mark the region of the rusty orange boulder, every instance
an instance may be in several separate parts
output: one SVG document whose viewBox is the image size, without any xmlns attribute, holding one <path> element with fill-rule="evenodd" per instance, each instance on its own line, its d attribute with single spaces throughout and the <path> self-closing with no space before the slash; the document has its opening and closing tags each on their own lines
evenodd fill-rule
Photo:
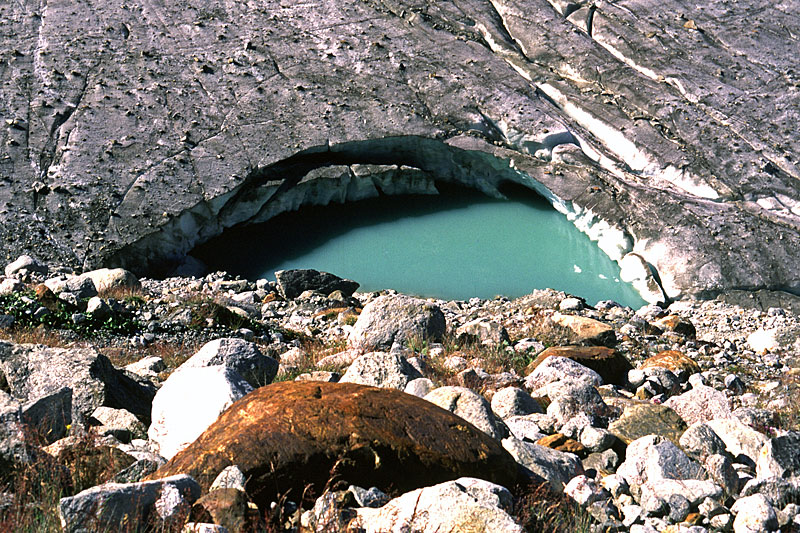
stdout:
<svg viewBox="0 0 800 533">
<path fill-rule="evenodd" d="M 517 463 L 496 441 L 461 418 L 420 398 L 399 391 L 347 383 L 283 382 L 260 388 L 231 405 L 199 438 L 149 477 L 157 479 L 179 472 L 191 475 L 205 490 L 226 466 L 237 465 L 245 475 L 247 493 L 260 507 L 284 494 L 297 502 L 308 484 L 319 494 L 327 482 L 344 481 L 359 485 L 406 491 L 466 476 L 477 477 L 508 487 L 517 480 Z"/>
<path fill-rule="evenodd" d="M 644 369 L 652 367 L 662 367 L 667 369 L 678 375 L 683 374 L 685 378 L 695 373 L 699 373 L 701 370 L 698 364 L 692 359 L 681 352 L 673 350 L 665 350 L 647 359 L 640 365 L 639 369 Z"/>
</svg>

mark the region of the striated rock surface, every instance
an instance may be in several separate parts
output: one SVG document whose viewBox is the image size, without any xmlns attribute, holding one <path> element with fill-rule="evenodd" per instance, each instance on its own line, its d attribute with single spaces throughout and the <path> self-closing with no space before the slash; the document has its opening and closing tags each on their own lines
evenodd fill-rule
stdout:
<svg viewBox="0 0 800 533">
<path fill-rule="evenodd" d="M 189 473 L 206 488 L 225 467 L 237 464 L 247 479 L 247 492 L 258 505 L 266 505 L 278 494 L 292 493 L 297 499 L 308 483 L 320 488 L 332 477 L 367 486 L 392 486 L 399 490 L 408 490 L 466 475 L 475 476 L 504 485 L 514 484 L 517 474 L 517 464 L 499 443 L 464 420 L 419 398 L 398 391 L 353 384 L 283 382 L 258 389 L 230 407 L 204 434 L 151 477 L 163 477 L 175 472 Z"/>
<path fill-rule="evenodd" d="M 515 181 L 542 192 L 615 259 L 642 258 L 636 278 L 653 299 L 662 299 L 649 267 L 653 266 L 669 298 L 685 293 L 710 294 L 730 288 L 800 289 L 798 176 L 798 77 L 795 66 L 799 9 L 793 1 L 771 5 L 769 17 L 758 16 L 763 6 L 753 1 L 690 6 L 675 1 L 586 4 L 538 0 L 422 3 L 405 0 L 390 3 L 331 0 L 291 6 L 272 0 L 256 4 L 195 0 L 162 4 L 71 0 L 55 3 L 4 2 L 0 7 L 2 75 L 0 86 L 0 176 L 6 185 L 0 191 L 0 242 L 7 260 L 24 251 L 82 267 L 110 261 L 137 272 L 180 260 L 194 245 L 237 224 L 260 221 L 303 204 L 341 201 L 411 191 L 433 191 L 435 180 L 460 182 L 496 196 L 501 181 Z"/>
</svg>

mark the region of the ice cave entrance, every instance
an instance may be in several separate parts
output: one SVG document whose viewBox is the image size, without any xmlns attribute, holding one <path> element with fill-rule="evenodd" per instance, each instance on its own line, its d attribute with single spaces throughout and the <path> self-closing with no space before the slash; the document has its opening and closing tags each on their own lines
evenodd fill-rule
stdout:
<svg viewBox="0 0 800 533">
<path fill-rule="evenodd" d="M 446 299 L 492 298 L 498 295 L 513 297 L 525 295 L 538 288 L 554 288 L 585 298 L 591 305 L 601 300 L 612 300 L 635 309 L 647 304 L 630 285 L 619 280 L 619 266 L 542 198 L 530 191 L 515 190 L 504 200 L 493 199 L 471 190 L 454 189 L 437 196 L 392 196 L 336 205 L 304 207 L 297 211 L 282 214 L 262 224 L 234 228 L 191 252 L 213 269 L 225 270 L 252 279 L 265 278 L 274 280 L 274 272 L 282 269 L 311 268 L 359 281 L 361 292 L 391 288 L 407 294 Z"/>
</svg>

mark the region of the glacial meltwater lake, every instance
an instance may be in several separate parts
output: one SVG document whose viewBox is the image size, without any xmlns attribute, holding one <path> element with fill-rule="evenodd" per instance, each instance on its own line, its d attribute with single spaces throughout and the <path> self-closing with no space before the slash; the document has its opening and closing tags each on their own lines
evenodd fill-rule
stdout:
<svg viewBox="0 0 800 533">
<path fill-rule="evenodd" d="M 191 252 L 213 269 L 220 269 L 252 279 L 265 278 L 274 280 L 274 272 L 281 269 L 312 268 L 355 280 L 361 284 L 360 291 L 367 291 L 391 288 L 407 294 L 447 299 L 492 298 L 498 295 L 513 297 L 525 295 L 538 288 L 553 288 L 584 297 L 591 305 L 600 300 L 613 300 L 636 309 L 646 303 L 630 285 L 619 280 L 619 266 L 539 195 L 517 192 L 506 201 L 493 199 L 474 191 L 456 190 L 440 196 L 411 196 L 387 197 L 321 207 L 305 207 L 296 212 L 282 214 L 263 224 L 232 229 Z"/>
</svg>

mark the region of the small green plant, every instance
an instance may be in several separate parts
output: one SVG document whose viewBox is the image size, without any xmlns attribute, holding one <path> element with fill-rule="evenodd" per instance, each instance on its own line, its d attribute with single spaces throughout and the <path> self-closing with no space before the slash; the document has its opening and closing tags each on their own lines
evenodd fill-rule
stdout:
<svg viewBox="0 0 800 533">
<path fill-rule="evenodd" d="M 99 330 L 119 334 L 132 334 L 140 329 L 140 325 L 129 316 L 121 314 L 113 314 L 105 319 L 89 314 L 83 314 L 83 320 L 77 322 L 73 320 L 73 315 L 77 313 L 76 309 L 69 304 L 60 300 L 52 301 L 45 305 L 36 299 L 36 294 L 29 290 L 0 296 L 0 312 L 14 317 L 14 328 L 34 328 L 41 326 L 53 329 L 60 329 L 73 331 L 81 336 L 90 336 Z M 47 311 L 40 311 L 43 307 Z"/>
</svg>

